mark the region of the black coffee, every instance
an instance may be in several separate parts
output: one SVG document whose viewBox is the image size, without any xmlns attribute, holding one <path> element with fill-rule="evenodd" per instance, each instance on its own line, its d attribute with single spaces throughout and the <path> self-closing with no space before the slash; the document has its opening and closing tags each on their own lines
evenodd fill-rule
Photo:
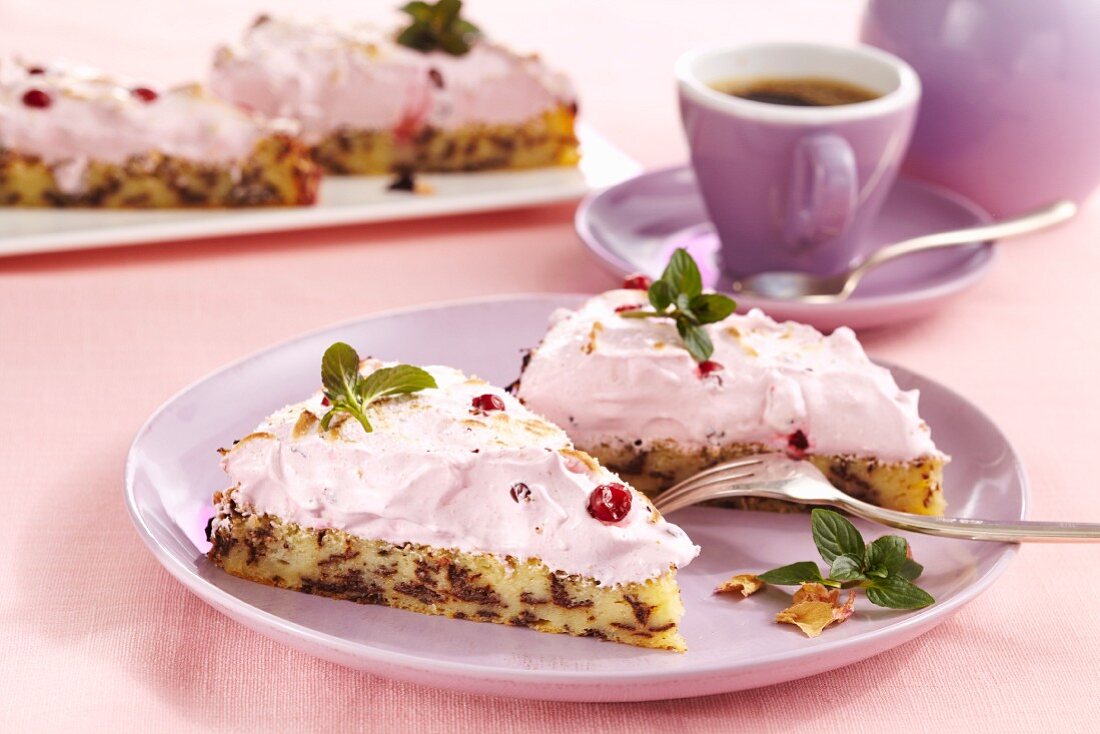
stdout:
<svg viewBox="0 0 1100 734">
<path fill-rule="evenodd" d="M 826 78 L 804 77 L 806 78 L 773 78 L 736 81 L 715 85 L 716 90 L 741 98 L 763 103 L 793 106 L 832 106 L 850 104 L 873 100 L 881 95 L 865 88 L 843 81 Z"/>
</svg>

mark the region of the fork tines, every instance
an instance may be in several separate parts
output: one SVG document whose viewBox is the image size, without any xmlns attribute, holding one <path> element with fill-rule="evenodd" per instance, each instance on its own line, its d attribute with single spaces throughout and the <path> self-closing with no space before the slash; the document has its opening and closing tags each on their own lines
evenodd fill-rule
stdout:
<svg viewBox="0 0 1100 734">
<path fill-rule="evenodd" d="M 714 486 L 752 478 L 756 475 L 756 468 L 763 464 L 763 459 L 759 456 L 749 456 L 713 466 L 690 477 L 660 494 L 654 501 L 654 505 L 660 512 L 668 512 L 694 503 L 696 493 L 705 491 Z"/>
</svg>

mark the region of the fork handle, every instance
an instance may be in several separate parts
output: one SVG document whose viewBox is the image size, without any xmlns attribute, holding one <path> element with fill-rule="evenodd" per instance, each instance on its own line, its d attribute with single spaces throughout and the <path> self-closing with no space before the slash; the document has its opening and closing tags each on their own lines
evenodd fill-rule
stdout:
<svg viewBox="0 0 1100 734">
<path fill-rule="evenodd" d="M 986 541 L 1009 542 L 1100 542 L 1100 524 L 1034 521 L 1008 521 L 936 517 L 910 514 L 882 508 L 851 498 L 844 498 L 831 503 L 862 518 L 903 530 L 944 537 Z"/>
<path fill-rule="evenodd" d="M 882 508 L 842 494 L 838 492 L 830 498 L 796 498 L 783 491 L 770 489 L 766 486 L 735 486 L 709 493 L 705 499 L 720 499 L 738 497 L 764 497 L 804 504 L 833 506 L 867 520 L 907 531 L 942 537 L 984 541 L 1021 543 L 1019 542 L 1100 542 L 1100 524 L 1033 521 L 1008 521 L 937 517 L 911 514 Z M 666 505 L 656 504 L 663 514 L 697 502 L 697 498 L 686 497 Z"/>
</svg>

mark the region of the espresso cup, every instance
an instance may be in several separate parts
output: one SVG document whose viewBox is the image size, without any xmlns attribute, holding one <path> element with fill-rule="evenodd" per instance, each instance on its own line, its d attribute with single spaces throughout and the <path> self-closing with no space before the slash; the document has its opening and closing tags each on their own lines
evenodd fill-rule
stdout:
<svg viewBox="0 0 1100 734">
<path fill-rule="evenodd" d="M 776 270 L 795 270 L 824 276 L 839 273 L 866 257 L 874 245 L 864 236 L 894 182 L 911 135 L 920 96 L 920 81 L 911 67 L 896 56 L 867 46 L 847 47 L 805 43 L 761 43 L 690 52 L 680 58 L 676 66 L 681 115 L 693 167 L 706 207 L 720 239 L 725 270 L 736 276 Z M 866 90 L 873 99 L 829 106 L 793 106 L 739 97 L 723 90 L 778 80 L 824 80 Z"/>
</svg>

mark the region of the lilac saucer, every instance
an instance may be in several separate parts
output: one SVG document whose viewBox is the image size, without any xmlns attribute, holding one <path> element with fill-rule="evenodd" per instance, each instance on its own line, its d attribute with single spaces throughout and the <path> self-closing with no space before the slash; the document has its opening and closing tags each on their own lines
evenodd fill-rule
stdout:
<svg viewBox="0 0 1100 734">
<path fill-rule="evenodd" d="M 575 224 L 579 236 L 597 257 L 617 275 L 639 272 L 658 276 L 674 248 L 686 247 L 699 264 L 708 287 L 729 291 L 731 278 L 723 272 L 718 259 L 719 242 L 709 221 L 691 168 L 683 166 L 643 174 L 587 197 L 578 208 Z M 737 295 L 740 311 L 757 306 L 775 318 L 797 320 L 827 331 L 842 325 L 854 328 L 869 328 L 924 315 L 986 274 L 993 260 L 994 246 L 988 242 L 912 255 L 869 272 L 848 301 L 834 304 L 805 304 Z M 867 236 L 881 246 L 919 235 L 991 222 L 990 216 L 973 202 L 947 189 L 900 178 L 889 194 L 878 219 Z"/>
<path fill-rule="evenodd" d="M 687 611 L 682 628 L 690 650 L 679 654 L 489 624 L 432 617 L 376 606 L 365 606 L 260 585 L 229 576 L 207 561 L 203 528 L 212 514 L 211 495 L 226 486 L 215 449 L 250 431 L 269 412 L 317 389 L 319 356 L 332 341 L 344 340 L 381 357 L 419 364 L 450 364 L 502 385 L 517 377 L 522 348 L 537 344 L 554 309 L 577 306 L 583 296 L 549 295 L 495 298 L 372 316 L 305 335 L 241 360 L 191 385 L 164 404 L 139 431 L 126 461 L 126 504 L 140 536 L 158 561 L 187 589 L 241 624 L 298 650 L 358 669 L 403 680 L 478 694 L 574 701 L 637 701 L 705 695 L 779 683 L 848 665 L 904 643 L 943 622 L 991 584 L 1016 554 L 1016 545 L 973 542 L 907 534 L 917 558 L 927 568 L 920 582 L 938 602 L 914 613 L 891 612 L 858 599 L 853 618 L 811 640 L 789 625 L 776 624 L 773 617 L 790 599 L 789 592 L 771 588 L 742 601 L 711 593 L 729 575 L 816 558 L 807 515 L 744 512 L 715 508 L 690 508 L 669 515 L 702 547 L 702 555 L 678 574 Z M 922 414 L 934 428 L 938 445 L 953 457 L 945 476 L 945 494 L 952 513 L 964 517 L 1022 519 L 1026 504 L 1025 477 L 1012 447 L 993 423 L 965 399 L 933 381 L 896 367 L 892 369 L 902 388 L 920 388 Z M 868 540 L 886 529 L 856 520 Z M 899 656 L 895 665 L 925 664 Z"/>
</svg>

